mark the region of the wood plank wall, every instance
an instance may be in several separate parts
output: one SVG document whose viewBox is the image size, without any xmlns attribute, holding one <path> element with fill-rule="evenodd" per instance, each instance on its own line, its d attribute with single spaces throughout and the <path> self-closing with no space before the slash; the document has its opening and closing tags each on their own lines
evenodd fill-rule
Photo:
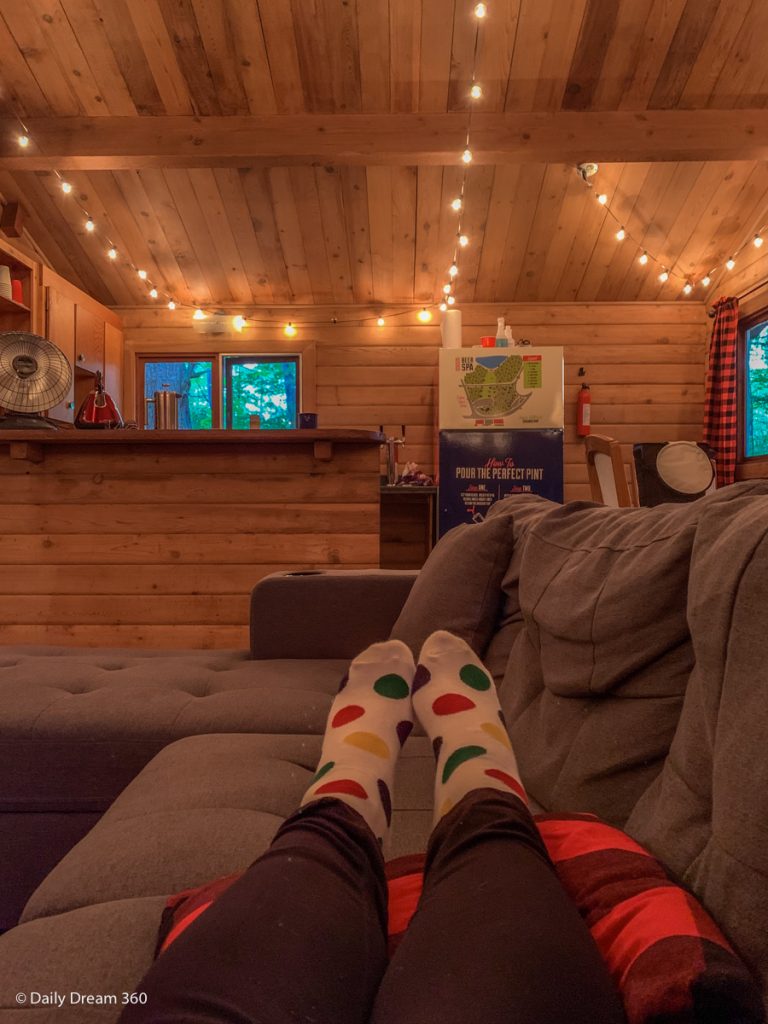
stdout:
<svg viewBox="0 0 768 1024">
<path fill-rule="evenodd" d="M 332 460 L 316 460 L 310 444 L 218 444 L 200 440 L 188 444 L 98 445 L 47 445 L 41 464 L 9 458 L 7 447 L 0 451 L 0 520 L 4 526 L 0 550 L 0 634 L 4 643 L 160 648 L 248 648 L 249 592 L 259 579 L 274 571 L 301 568 L 370 568 L 379 565 L 379 484 L 375 446 L 334 443 Z"/>
<path fill-rule="evenodd" d="M 463 306 L 463 344 L 477 344 L 480 335 L 495 331 L 496 317 L 504 315 L 517 338 L 528 338 L 535 345 L 564 345 L 566 370 L 565 496 L 568 501 L 590 497 L 582 446 L 575 433 L 576 397 L 580 382 L 577 371 L 583 366 L 592 391 L 593 430 L 624 442 L 626 461 L 630 461 L 632 441 L 700 440 L 703 408 L 705 352 L 710 323 L 704 304 L 687 302 L 649 303 L 568 303 L 478 304 Z M 434 472 L 437 364 L 440 334 L 438 323 L 420 325 L 413 314 L 387 320 L 386 326 L 343 324 L 343 320 L 372 314 L 370 308 L 340 307 L 271 308 L 258 311 L 261 317 L 274 316 L 279 323 L 290 319 L 300 325 L 299 337 L 316 345 L 316 407 L 321 425 L 375 428 L 382 423 L 388 432 L 407 425 L 406 459 L 417 461 L 427 472 Z M 283 336 L 278 328 L 250 328 L 242 335 L 203 338 L 193 333 L 189 310 L 130 308 L 118 309 L 125 323 L 127 376 L 132 373 L 136 352 L 211 350 L 213 342 L 221 352 L 279 350 Z M 320 321 L 327 318 L 328 326 L 301 327 L 301 319 Z M 331 316 L 337 316 L 340 322 L 331 326 Z"/>
</svg>

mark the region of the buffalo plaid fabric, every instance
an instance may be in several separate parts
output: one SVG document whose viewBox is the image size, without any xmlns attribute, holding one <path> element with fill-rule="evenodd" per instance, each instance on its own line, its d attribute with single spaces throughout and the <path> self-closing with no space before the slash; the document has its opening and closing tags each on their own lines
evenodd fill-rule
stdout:
<svg viewBox="0 0 768 1024">
<path fill-rule="evenodd" d="M 627 835 L 587 814 L 536 816 L 536 823 L 563 887 L 579 909 L 622 996 L 628 1024 L 759 1024 L 764 1021 L 760 994 L 749 973 L 709 915 L 693 896 L 672 881 L 663 866 Z M 386 872 L 388 887 L 389 953 L 392 957 L 418 905 L 422 889 L 424 854 L 415 854 L 388 862 Z M 235 874 L 169 898 L 161 925 L 157 952 L 161 952 L 240 876 Z"/>
<path fill-rule="evenodd" d="M 738 298 L 728 297 L 719 299 L 715 306 L 715 317 L 709 351 L 709 362 L 706 383 L 703 441 L 714 449 L 716 453 L 718 488 L 734 483 L 737 454 L 737 431 L 738 425 L 736 364 L 738 317 Z"/>
</svg>

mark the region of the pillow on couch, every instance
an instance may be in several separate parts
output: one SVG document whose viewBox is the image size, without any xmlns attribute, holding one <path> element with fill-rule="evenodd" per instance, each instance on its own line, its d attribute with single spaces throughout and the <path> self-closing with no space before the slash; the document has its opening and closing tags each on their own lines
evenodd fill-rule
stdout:
<svg viewBox="0 0 768 1024">
<path fill-rule="evenodd" d="M 661 864 L 623 833 L 589 815 L 537 816 L 536 822 L 564 889 L 579 909 L 623 998 L 628 1024 L 686 1024 L 712 1022 L 735 1024 L 760 1024 L 763 1019 L 759 993 L 754 982 L 713 921 L 692 896 L 672 882 Z M 418 905 L 422 887 L 424 854 L 400 857 L 386 864 L 388 890 L 389 954 L 391 959 Z M 237 873 L 169 898 L 161 925 L 157 953 L 162 952 L 241 875 Z"/>
</svg>

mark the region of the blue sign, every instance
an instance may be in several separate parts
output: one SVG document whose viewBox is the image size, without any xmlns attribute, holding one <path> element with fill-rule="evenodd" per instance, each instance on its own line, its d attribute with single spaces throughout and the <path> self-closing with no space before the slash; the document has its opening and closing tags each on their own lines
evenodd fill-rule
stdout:
<svg viewBox="0 0 768 1024">
<path fill-rule="evenodd" d="M 536 430 L 501 430 L 441 431 L 439 437 L 439 532 L 441 536 L 448 530 L 462 523 L 482 521 L 493 502 L 514 494 L 533 493 L 557 502 L 563 502 L 563 431 L 559 429 Z"/>
</svg>

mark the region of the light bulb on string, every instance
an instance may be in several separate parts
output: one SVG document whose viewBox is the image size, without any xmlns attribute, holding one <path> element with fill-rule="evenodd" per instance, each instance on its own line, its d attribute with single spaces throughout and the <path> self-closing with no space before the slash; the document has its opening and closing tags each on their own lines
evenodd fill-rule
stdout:
<svg viewBox="0 0 768 1024">
<path fill-rule="evenodd" d="M 241 333 L 246 326 L 246 322 L 245 318 L 241 315 L 235 315 L 232 319 L 232 327 L 236 332 Z"/>
<path fill-rule="evenodd" d="M 381 328 L 384 327 L 386 322 L 384 317 L 383 316 L 379 316 L 376 321 L 377 327 Z"/>
<path fill-rule="evenodd" d="M 463 200 L 459 197 L 453 199 L 450 205 L 453 210 L 457 212 L 461 210 L 463 205 L 462 201 Z"/>
<path fill-rule="evenodd" d="M 294 337 L 298 334 L 297 329 L 292 322 L 288 322 L 283 329 L 283 333 L 288 337 Z"/>
<path fill-rule="evenodd" d="M 117 250 L 113 246 L 107 251 L 107 255 L 110 260 L 116 260 L 118 256 Z"/>
<path fill-rule="evenodd" d="M 192 319 L 200 321 L 205 319 L 206 315 L 202 308 L 196 308 Z"/>
<path fill-rule="evenodd" d="M 454 279 L 459 273 L 459 269 L 456 263 L 452 263 L 448 270 L 449 276 Z"/>
<path fill-rule="evenodd" d="M 456 300 L 454 296 L 450 294 L 447 298 L 447 304 L 450 306 L 454 305 Z"/>
<path fill-rule="evenodd" d="M 417 317 L 419 321 L 423 323 L 429 323 L 432 319 L 432 314 L 430 310 L 425 307 L 421 307 L 423 308 L 418 312 Z"/>
<path fill-rule="evenodd" d="M 648 253 L 644 251 L 638 259 L 639 264 L 644 266 L 648 263 L 649 259 Z"/>
<path fill-rule="evenodd" d="M 172 311 L 176 309 L 176 305 L 175 301 L 171 299 L 172 300 L 169 300 L 167 304 L 167 308 Z"/>
<path fill-rule="evenodd" d="M 61 181 L 61 189 L 63 193 L 69 195 L 72 191 L 72 185 L 66 181 Z"/>
<path fill-rule="evenodd" d="M 473 99 L 478 99 L 482 97 L 482 87 L 476 83 L 471 86 L 470 92 L 470 97 Z"/>
<path fill-rule="evenodd" d="M 684 294 L 688 295 L 692 292 L 693 288 L 692 284 L 687 281 L 686 282 L 682 289 Z"/>
<path fill-rule="evenodd" d="M 149 296 L 153 299 L 157 299 L 159 294 L 157 289 L 153 287 L 149 292 Z"/>
<path fill-rule="evenodd" d="M 757 248 L 761 248 L 763 244 L 764 240 L 760 234 L 755 234 L 753 241 L 753 245 Z"/>
<path fill-rule="evenodd" d="M 730 271 L 735 267 L 735 259 L 732 257 L 727 260 L 725 264 L 726 268 Z"/>
<path fill-rule="evenodd" d="M 468 246 L 469 242 L 468 236 L 464 234 L 460 234 L 458 237 L 459 246 L 464 247 Z"/>
<path fill-rule="evenodd" d="M 30 141 L 29 137 L 25 134 L 21 134 L 17 136 L 17 141 L 18 145 L 22 148 L 27 148 Z"/>
<path fill-rule="evenodd" d="M 84 227 L 86 231 L 90 233 L 94 232 L 95 228 L 94 222 L 90 218 L 85 221 Z"/>
<path fill-rule="evenodd" d="M 446 302 L 441 302 L 439 306 L 439 310 L 442 312 L 446 312 L 448 307 Z"/>
<path fill-rule="evenodd" d="M 607 204 L 608 198 L 607 194 L 603 193 L 599 193 L 596 197 L 598 203 L 603 206 Z"/>
<path fill-rule="evenodd" d="M 618 241 L 623 241 L 626 237 L 626 230 L 622 225 L 616 233 L 615 236 Z"/>
<path fill-rule="evenodd" d="M 473 155 L 469 148 L 467 148 L 463 151 L 461 159 L 466 164 L 472 163 Z"/>
<path fill-rule="evenodd" d="M 138 277 L 144 282 L 147 278 L 147 274 L 146 270 L 140 269 L 137 272 Z"/>
<path fill-rule="evenodd" d="M 483 2 L 480 2 L 475 5 L 474 10 L 474 14 L 476 18 L 481 19 L 487 16 L 488 11 L 487 4 Z"/>
<path fill-rule="evenodd" d="M 701 285 L 706 288 L 711 284 L 711 277 L 707 273 L 701 280 Z"/>
<path fill-rule="evenodd" d="M 658 276 L 660 282 L 664 283 L 668 280 L 670 275 L 665 267 Z"/>
<path fill-rule="evenodd" d="M 447 295 L 450 294 L 450 293 L 452 289 L 452 285 L 449 283 L 447 283 L 443 285 L 443 293 Z"/>
</svg>

